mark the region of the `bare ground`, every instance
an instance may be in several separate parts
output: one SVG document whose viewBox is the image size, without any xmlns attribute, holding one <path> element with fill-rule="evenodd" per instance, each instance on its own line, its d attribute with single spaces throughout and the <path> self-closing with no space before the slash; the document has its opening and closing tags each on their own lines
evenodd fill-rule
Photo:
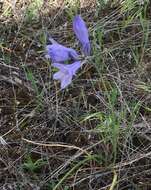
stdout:
<svg viewBox="0 0 151 190">
<path fill-rule="evenodd" d="M 116 179 L 115 189 L 124 190 L 130 189 L 131 190 L 137 189 L 151 190 L 151 150 L 150 146 L 151 136 L 151 88 L 150 84 L 151 80 L 150 47 L 151 37 L 149 32 L 148 42 L 144 52 L 140 46 L 143 37 L 143 33 L 140 24 L 137 19 L 127 27 L 119 31 L 113 29 L 120 27 L 125 15 L 121 15 L 118 7 L 108 7 L 95 15 L 95 6 L 92 10 L 89 6 L 81 9 L 81 13 L 88 24 L 91 32 L 91 41 L 95 40 L 93 33 L 98 22 L 104 27 L 103 47 L 100 51 L 100 60 L 92 59 L 89 64 L 83 67 L 71 86 L 63 92 L 59 90 L 59 83 L 52 81 L 52 69 L 44 55 L 44 46 L 40 41 L 43 37 L 43 33 L 48 32 L 61 43 L 75 47 L 78 45 L 74 43 L 74 35 L 72 34 L 71 21 L 66 19 L 66 10 L 60 6 L 53 10 L 48 8 L 45 14 L 41 11 L 39 19 L 28 23 L 15 15 L 9 18 L 1 17 L 0 29 L 1 37 L 0 58 L 0 160 L 0 189 L 26 189 L 45 190 L 54 189 L 59 182 L 64 179 L 57 189 L 98 189 L 111 189 L 114 179 Z M 110 141 L 106 141 L 102 138 L 103 134 L 96 128 L 100 121 L 98 119 L 83 121 L 84 117 L 92 113 L 101 112 L 106 116 L 110 115 L 110 106 L 107 94 L 113 95 L 115 86 L 118 91 L 116 101 L 114 105 L 114 112 L 118 119 L 123 109 L 125 115 L 120 121 L 120 131 L 118 139 L 116 160 L 114 160 L 112 152 L 114 147 Z M 138 52 L 140 55 L 140 61 L 137 66 L 130 47 L 138 47 Z M 26 167 L 25 163 L 30 163 L 30 158 L 34 164 L 38 160 L 40 165 L 33 170 Z M 95 157 L 89 160 L 89 155 L 93 155 Z M 150 19 L 149 7 L 147 18 Z M 97 65 L 99 62 L 103 66 Z M 69 171 L 69 175 L 64 177 Z"/>
</svg>

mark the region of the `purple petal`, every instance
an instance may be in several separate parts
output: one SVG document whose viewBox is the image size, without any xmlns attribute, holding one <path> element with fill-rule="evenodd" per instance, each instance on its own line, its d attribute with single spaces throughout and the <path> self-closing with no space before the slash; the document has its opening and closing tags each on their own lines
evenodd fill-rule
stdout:
<svg viewBox="0 0 151 190">
<path fill-rule="evenodd" d="M 81 62 L 79 61 L 77 61 L 71 64 L 67 64 L 57 63 L 53 63 L 52 65 L 57 68 L 61 70 L 62 72 L 67 73 L 71 75 L 75 75 L 77 70 L 81 67 Z"/>
<path fill-rule="evenodd" d="M 77 61 L 73 63 L 68 65 L 67 66 L 68 69 L 71 74 L 71 75 L 75 75 L 77 71 L 81 66 L 81 62 L 79 61 Z"/>
<path fill-rule="evenodd" d="M 54 63 L 53 62 L 53 66 L 59 69 L 60 70 L 53 75 L 53 79 L 58 80 L 61 82 L 61 89 L 63 89 L 69 85 L 72 81 L 73 76 L 76 74 L 77 70 L 81 67 L 81 62 L 79 61 L 77 61 L 71 64 L 66 65 L 68 64 Z"/>
<path fill-rule="evenodd" d="M 79 56 L 75 50 L 71 48 L 68 48 L 69 52 L 69 55 L 72 59 L 77 60 Z"/>
<path fill-rule="evenodd" d="M 66 66 L 68 65 L 61 63 L 53 63 L 52 66 L 57 68 L 64 72 L 66 71 Z"/>
<path fill-rule="evenodd" d="M 82 50 L 86 56 L 89 56 L 90 54 L 91 48 L 90 43 L 85 43 L 87 44 L 83 45 Z"/>
<path fill-rule="evenodd" d="M 57 72 L 53 75 L 53 79 L 57 80 L 61 80 L 62 76 L 63 73 L 59 71 Z"/>
<path fill-rule="evenodd" d="M 78 55 L 76 51 L 74 49 L 70 48 L 68 48 L 59 44 L 53 44 L 51 45 L 47 45 L 46 48 L 47 54 L 52 60 L 52 62 L 62 62 L 72 59 L 78 59 Z"/>
<path fill-rule="evenodd" d="M 50 43 L 51 42 L 53 44 L 58 44 L 58 42 L 54 40 L 50 35 L 48 39 Z"/>
<path fill-rule="evenodd" d="M 62 89 L 66 88 L 70 83 L 71 85 L 72 80 L 72 76 L 70 75 L 68 75 L 64 77 L 61 81 L 61 89 Z"/>
<path fill-rule="evenodd" d="M 81 43 L 83 47 L 82 49 L 83 49 L 85 55 L 89 55 L 90 53 L 90 44 L 88 30 L 86 25 L 84 21 L 81 17 L 82 16 L 78 15 L 74 17 L 73 22 L 73 29 L 75 33 L 77 38 Z M 85 48 L 85 47 L 87 43 L 87 48 Z"/>
</svg>

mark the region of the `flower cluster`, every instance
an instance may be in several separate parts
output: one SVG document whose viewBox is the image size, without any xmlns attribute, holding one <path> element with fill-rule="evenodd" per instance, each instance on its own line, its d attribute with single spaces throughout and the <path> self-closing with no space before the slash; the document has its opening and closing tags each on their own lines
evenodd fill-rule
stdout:
<svg viewBox="0 0 151 190">
<path fill-rule="evenodd" d="M 77 52 L 72 48 L 69 48 L 62 45 L 54 41 L 53 42 L 51 45 L 48 45 L 46 46 L 47 56 L 48 57 L 52 60 L 52 66 L 59 69 L 60 70 L 53 75 L 53 79 L 58 80 L 61 82 L 61 89 L 63 89 L 67 87 L 72 81 L 73 76 L 75 75 L 78 69 L 82 66 L 82 62 L 79 60 L 79 56 Z M 85 23 L 81 17 L 80 15 L 76 15 L 73 20 L 73 30 L 77 38 L 81 44 L 82 46 L 82 51 L 86 57 L 90 55 L 90 50 L 91 50 L 89 38 L 88 30 Z M 65 61 L 67 61 L 70 60 L 74 62 L 71 64 L 65 64 Z"/>
</svg>

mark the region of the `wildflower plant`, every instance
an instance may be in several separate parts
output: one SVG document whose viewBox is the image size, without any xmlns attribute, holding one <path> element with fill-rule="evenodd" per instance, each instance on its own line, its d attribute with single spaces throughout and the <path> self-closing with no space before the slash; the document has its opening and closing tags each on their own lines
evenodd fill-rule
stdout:
<svg viewBox="0 0 151 190">
<path fill-rule="evenodd" d="M 61 82 L 61 89 L 63 89 L 67 87 L 72 81 L 74 75 L 76 75 L 77 70 L 82 66 L 84 62 L 81 59 L 80 61 L 80 57 L 76 50 L 72 49 L 74 48 L 69 48 L 62 45 L 58 43 L 52 39 L 51 41 L 52 43 L 51 45 L 47 45 L 46 48 L 47 53 L 46 57 L 51 59 L 52 63 L 52 66 L 59 69 L 60 70 L 53 75 L 53 79 L 58 80 Z M 80 15 L 76 15 L 73 19 L 73 30 L 77 38 L 81 44 L 82 48 L 82 52 L 84 55 L 85 56 L 89 56 L 90 54 L 91 47 L 90 46 L 89 36 L 87 27 L 84 21 Z M 66 61 L 70 61 L 74 62 L 70 64 L 66 64 Z"/>
</svg>

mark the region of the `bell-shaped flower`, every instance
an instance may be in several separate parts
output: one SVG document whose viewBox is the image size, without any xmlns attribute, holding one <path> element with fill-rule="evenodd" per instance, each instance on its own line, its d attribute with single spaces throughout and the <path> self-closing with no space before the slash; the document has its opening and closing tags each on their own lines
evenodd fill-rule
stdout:
<svg viewBox="0 0 151 190">
<path fill-rule="evenodd" d="M 66 65 L 68 64 L 54 63 L 53 62 L 53 66 L 59 69 L 60 70 L 53 75 L 53 79 L 58 80 L 61 82 L 61 89 L 63 89 L 67 87 L 72 81 L 73 76 L 75 75 L 77 70 L 81 67 L 81 62 L 79 61 L 77 61 L 71 64 Z"/>
<path fill-rule="evenodd" d="M 74 49 L 65 47 L 65 46 L 55 43 L 51 45 L 47 45 L 46 47 L 47 55 L 45 55 L 53 61 L 51 62 L 62 62 L 73 59 L 73 60 L 77 60 L 78 59 L 78 55 L 76 51 Z"/>
<path fill-rule="evenodd" d="M 76 15 L 73 20 L 73 30 L 77 38 L 81 43 L 82 45 L 82 49 L 83 53 L 87 56 L 90 55 L 90 50 L 91 50 L 89 38 L 88 30 L 86 25 L 84 21 L 81 17 L 80 15 Z"/>
</svg>

